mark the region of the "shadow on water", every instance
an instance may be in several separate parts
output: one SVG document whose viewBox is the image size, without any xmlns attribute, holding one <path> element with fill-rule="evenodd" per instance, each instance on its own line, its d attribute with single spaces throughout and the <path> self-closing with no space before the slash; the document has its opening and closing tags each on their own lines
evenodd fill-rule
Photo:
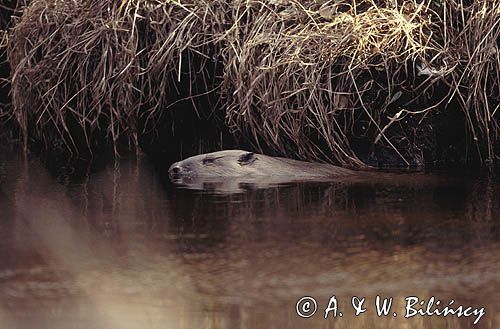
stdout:
<svg viewBox="0 0 500 329">
<path fill-rule="evenodd" d="M 161 180 L 161 176 L 145 158 L 139 157 L 105 165 L 84 175 L 65 169 L 51 174 L 35 159 L 24 157 L 15 152 L 2 152 L 0 163 L 0 328 L 353 328 L 498 328 L 500 324 L 500 231 L 499 204 L 495 202 L 500 191 L 500 181 L 494 177 L 447 177 L 434 184 L 401 184 L 397 181 L 316 183 L 297 183 L 261 189 L 248 188 L 238 193 L 227 194 L 174 188 Z M 457 304 L 485 308 L 486 314 L 476 327 L 472 325 L 475 317 L 404 317 L 405 296 L 417 296 L 423 299 L 435 296 L 447 304 L 453 298 Z M 318 300 L 319 312 L 309 319 L 301 319 L 295 312 L 296 301 L 307 294 Z M 373 298 L 378 294 L 384 297 L 392 296 L 397 317 L 377 318 Z M 323 312 L 332 294 L 337 296 L 344 317 L 323 319 Z M 367 313 L 356 317 L 350 304 L 351 296 L 367 297 Z"/>
</svg>

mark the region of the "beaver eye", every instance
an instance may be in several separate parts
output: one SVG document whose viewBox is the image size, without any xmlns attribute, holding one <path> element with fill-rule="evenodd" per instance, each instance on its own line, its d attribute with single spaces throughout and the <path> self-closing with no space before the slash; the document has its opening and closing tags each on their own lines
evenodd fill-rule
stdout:
<svg viewBox="0 0 500 329">
<path fill-rule="evenodd" d="M 206 157 L 202 160 L 203 165 L 209 165 L 214 163 L 216 158 Z"/>
</svg>

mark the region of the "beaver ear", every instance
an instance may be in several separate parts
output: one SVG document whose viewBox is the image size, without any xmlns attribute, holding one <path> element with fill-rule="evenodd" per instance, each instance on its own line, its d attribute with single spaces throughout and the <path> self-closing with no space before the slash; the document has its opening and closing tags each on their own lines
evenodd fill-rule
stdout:
<svg viewBox="0 0 500 329">
<path fill-rule="evenodd" d="M 241 165 L 247 165 L 252 163 L 256 160 L 255 153 L 251 152 L 246 152 L 246 153 L 241 155 L 238 160 L 238 163 Z"/>
</svg>

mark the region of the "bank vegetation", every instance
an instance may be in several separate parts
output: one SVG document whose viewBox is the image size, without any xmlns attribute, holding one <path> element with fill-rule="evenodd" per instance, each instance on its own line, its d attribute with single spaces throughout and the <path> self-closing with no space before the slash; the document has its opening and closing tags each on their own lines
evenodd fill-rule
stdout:
<svg viewBox="0 0 500 329">
<path fill-rule="evenodd" d="M 500 77 L 500 1 L 438 0 L 283 1 L 277 0 L 256 1 L 78 0 L 74 1 L 32 0 L 9 33 L 8 46 L 12 102 L 11 113 L 20 129 L 25 144 L 32 140 L 52 148 L 58 146 L 76 153 L 109 143 L 118 153 L 121 145 L 139 148 L 145 135 L 175 138 L 175 130 L 183 129 L 180 123 L 160 121 L 175 118 L 166 114 L 183 101 L 183 111 L 196 113 L 196 117 L 215 121 L 219 127 L 258 151 L 302 159 L 331 162 L 353 167 L 374 164 L 418 165 L 456 157 L 460 161 L 494 161 L 499 159 Z"/>
</svg>

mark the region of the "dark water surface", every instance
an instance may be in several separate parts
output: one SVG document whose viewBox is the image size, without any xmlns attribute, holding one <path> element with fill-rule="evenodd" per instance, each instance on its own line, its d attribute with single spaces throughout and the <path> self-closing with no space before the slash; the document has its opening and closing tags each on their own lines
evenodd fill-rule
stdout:
<svg viewBox="0 0 500 329">
<path fill-rule="evenodd" d="M 35 158 L 26 158 L 15 152 L 3 151 L 0 155 L 0 328 L 148 328 L 229 328 L 500 328 L 500 180 L 486 175 L 420 175 L 413 179 L 391 179 L 373 182 L 294 184 L 255 190 L 248 186 L 239 193 L 177 189 L 164 182 L 156 169 L 143 157 L 108 164 L 85 175 L 63 166 L 51 172 Z M 474 327 L 475 317 L 416 316 L 405 319 L 405 299 L 409 295 L 426 300 L 435 295 L 445 307 L 453 299 L 453 307 L 460 305 L 484 308 L 486 313 Z M 317 299 L 318 311 L 312 318 L 302 319 L 296 313 L 296 303 L 304 295 Z M 375 308 L 376 295 L 395 298 L 389 317 L 378 318 Z M 331 296 L 336 296 L 342 317 L 323 319 L 324 311 Z M 366 297 L 366 312 L 356 318 L 351 302 L 353 296 Z"/>
</svg>

